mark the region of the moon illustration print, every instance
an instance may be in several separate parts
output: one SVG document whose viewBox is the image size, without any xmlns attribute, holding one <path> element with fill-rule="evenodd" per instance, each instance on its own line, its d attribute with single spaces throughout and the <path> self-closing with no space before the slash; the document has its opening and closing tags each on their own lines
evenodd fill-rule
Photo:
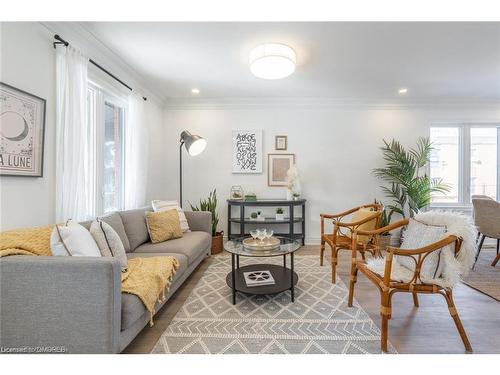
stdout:
<svg viewBox="0 0 500 375">
<path fill-rule="evenodd" d="M 232 132 L 233 148 L 233 173 L 262 173 L 262 130 L 236 130 Z"/>
<path fill-rule="evenodd" d="M 43 153 L 45 110 L 46 101 L 43 99 L 3 83 L 0 82 L 0 175 L 25 176 L 41 177 L 43 174 Z"/>
</svg>

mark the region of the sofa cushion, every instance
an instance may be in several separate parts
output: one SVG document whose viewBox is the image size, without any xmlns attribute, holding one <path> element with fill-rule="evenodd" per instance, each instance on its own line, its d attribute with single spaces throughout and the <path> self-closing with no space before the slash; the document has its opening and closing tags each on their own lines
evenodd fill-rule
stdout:
<svg viewBox="0 0 500 375">
<path fill-rule="evenodd" d="M 126 233 L 120 214 L 118 212 L 114 212 L 100 217 L 100 219 L 110 225 L 116 232 L 120 238 L 126 252 L 131 252 L 129 240 Z M 92 220 L 88 221 L 81 222 L 79 223 L 83 226 L 88 230 L 90 230 L 90 227 L 93 221 Z"/>
<path fill-rule="evenodd" d="M 174 239 L 164 242 L 154 244 L 150 242 L 142 244 L 135 249 L 135 253 L 180 253 L 186 255 L 190 264 L 194 261 L 211 246 L 211 237 L 208 233 L 199 231 L 193 231 L 191 232 L 184 233 L 183 237 L 178 239 Z"/>
<path fill-rule="evenodd" d="M 128 252 L 132 252 L 140 245 L 144 243 L 149 241 L 149 234 L 147 228 L 145 215 L 146 211 L 151 211 L 151 208 L 143 208 L 118 212 L 121 218 L 123 223 L 124 229 L 126 233 L 130 244 L 130 248 Z"/>
<path fill-rule="evenodd" d="M 133 325 L 138 319 L 142 317 L 147 310 L 139 298 L 135 295 L 127 293 L 122 293 L 121 306 L 121 331 L 125 330 Z M 173 278 L 172 283 L 173 285 L 184 273 L 188 266 L 188 260 L 186 256 L 182 254 L 164 253 L 155 253 L 151 254 L 145 253 L 139 254 L 131 253 L 126 255 L 130 259 L 140 257 L 167 256 L 174 256 L 179 262 L 179 266 Z"/>
</svg>

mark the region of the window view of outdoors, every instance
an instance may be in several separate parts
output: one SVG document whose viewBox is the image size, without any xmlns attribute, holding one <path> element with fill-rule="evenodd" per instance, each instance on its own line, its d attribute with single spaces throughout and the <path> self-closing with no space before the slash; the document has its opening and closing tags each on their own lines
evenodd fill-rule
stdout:
<svg viewBox="0 0 500 375">
<path fill-rule="evenodd" d="M 122 141 L 123 115 L 123 109 L 109 102 L 105 102 L 105 123 L 104 138 L 103 161 L 104 162 L 102 191 L 103 197 L 103 212 L 109 212 L 121 209 L 122 191 L 122 168 L 121 164 L 122 158 Z"/>
<path fill-rule="evenodd" d="M 497 158 L 497 128 L 470 128 L 471 152 L 471 178 L 470 183 L 471 191 L 471 195 L 487 195 L 496 200 L 497 190 L 497 175 L 498 171 Z"/>
<path fill-rule="evenodd" d="M 441 177 L 444 183 L 447 183 L 450 187 L 450 191 L 445 194 L 436 194 L 432 196 L 432 202 L 439 203 L 458 203 L 459 199 L 459 145 L 460 141 L 459 134 L 459 128 L 442 127 L 431 128 L 430 139 L 434 148 L 431 155 L 430 166 L 430 177 Z"/>
</svg>

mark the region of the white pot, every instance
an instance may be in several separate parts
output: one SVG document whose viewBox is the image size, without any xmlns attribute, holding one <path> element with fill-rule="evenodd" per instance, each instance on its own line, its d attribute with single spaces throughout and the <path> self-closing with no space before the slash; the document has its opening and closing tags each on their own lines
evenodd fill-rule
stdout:
<svg viewBox="0 0 500 375">
<path fill-rule="evenodd" d="M 279 221 L 283 221 L 284 219 L 284 214 L 276 214 L 276 220 Z"/>
<path fill-rule="evenodd" d="M 288 189 L 287 188 L 286 195 L 286 200 L 293 200 L 293 194 L 292 190 Z"/>
</svg>

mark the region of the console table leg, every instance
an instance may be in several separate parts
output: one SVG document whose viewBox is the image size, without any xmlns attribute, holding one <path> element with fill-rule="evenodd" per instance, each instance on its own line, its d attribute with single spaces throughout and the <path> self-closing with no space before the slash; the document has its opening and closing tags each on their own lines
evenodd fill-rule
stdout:
<svg viewBox="0 0 500 375">
<path fill-rule="evenodd" d="M 287 254 L 283 255 L 283 267 L 286 268 L 286 255 Z"/>
<path fill-rule="evenodd" d="M 236 303 L 236 282 L 235 271 L 236 273 L 235 266 L 235 254 L 231 254 L 232 271 L 231 275 L 232 279 L 232 302 L 234 306 Z"/>
<path fill-rule="evenodd" d="M 238 255 L 236 255 L 236 261 L 237 263 L 236 268 L 239 269 L 240 267 L 240 256 Z"/>
</svg>

